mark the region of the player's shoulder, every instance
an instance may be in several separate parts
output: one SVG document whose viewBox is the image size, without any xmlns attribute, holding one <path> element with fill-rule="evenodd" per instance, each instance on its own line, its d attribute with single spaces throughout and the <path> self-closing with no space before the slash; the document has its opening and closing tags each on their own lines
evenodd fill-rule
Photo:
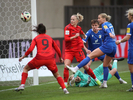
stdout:
<svg viewBox="0 0 133 100">
<path fill-rule="evenodd" d="M 132 22 L 128 24 L 127 27 L 133 27 L 133 22 Z"/>
<path fill-rule="evenodd" d="M 65 29 L 68 29 L 66 30 L 71 29 L 72 25 L 71 27 L 71 24 L 69 24 L 65 26 Z"/>
<path fill-rule="evenodd" d="M 91 34 L 92 33 L 92 29 L 90 29 L 85 33 L 87 34 Z"/>
</svg>

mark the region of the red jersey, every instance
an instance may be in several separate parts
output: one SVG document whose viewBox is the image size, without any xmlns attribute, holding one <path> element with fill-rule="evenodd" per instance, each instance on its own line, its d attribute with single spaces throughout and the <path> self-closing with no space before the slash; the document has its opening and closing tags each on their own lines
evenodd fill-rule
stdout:
<svg viewBox="0 0 133 100">
<path fill-rule="evenodd" d="M 29 49 L 27 50 L 25 54 L 26 56 L 30 54 L 33 50 L 36 45 L 37 49 L 37 53 L 35 58 L 38 59 L 40 59 L 41 60 L 54 58 L 54 55 L 55 53 L 53 49 L 53 47 L 58 54 L 60 58 L 61 56 L 61 52 L 59 48 L 52 38 L 48 35 L 46 34 L 40 34 L 33 39 Z"/>
<path fill-rule="evenodd" d="M 65 51 L 77 51 L 81 50 L 82 47 L 83 49 L 83 43 L 81 38 L 79 35 L 77 38 L 70 40 L 71 37 L 76 35 L 76 33 L 83 34 L 84 34 L 84 33 L 81 28 L 81 27 L 77 25 L 78 26 L 74 27 L 70 24 L 69 24 L 65 27 L 64 31 L 65 45 Z"/>
</svg>

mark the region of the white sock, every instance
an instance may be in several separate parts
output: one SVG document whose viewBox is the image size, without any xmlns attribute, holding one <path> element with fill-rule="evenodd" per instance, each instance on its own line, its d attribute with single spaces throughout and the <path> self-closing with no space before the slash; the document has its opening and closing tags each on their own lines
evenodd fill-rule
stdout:
<svg viewBox="0 0 133 100">
<path fill-rule="evenodd" d="M 25 86 L 25 84 L 21 84 L 21 86 Z"/>
<path fill-rule="evenodd" d="M 67 82 L 64 82 L 65 86 L 67 86 Z"/>
<path fill-rule="evenodd" d="M 99 79 L 96 78 L 93 80 L 97 81 Z"/>
<path fill-rule="evenodd" d="M 114 60 L 114 62 L 117 62 L 117 60 Z"/>
<path fill-rule="evenodd" d="M 119 78 L 119 81 L 123 79 Z"/>
<path fill-rule="evenodd" d="M 75 66 L 74 68 L 76 71 L 79 70 L 78 66 Z"/>
<path fill-rule="evenodd" d="M 107 81 L 103 81 L 103 84 L 107 84 Z"/>
<path fill-rule="evenodd" d="M 67 90 L 68 89 L 64 88 L 63 91 Z"/>
</svg>

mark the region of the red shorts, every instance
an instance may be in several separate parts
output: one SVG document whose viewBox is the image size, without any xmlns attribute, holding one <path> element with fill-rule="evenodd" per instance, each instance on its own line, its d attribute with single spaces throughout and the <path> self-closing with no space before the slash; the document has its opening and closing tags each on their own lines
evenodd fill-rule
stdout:
<svg viewBox="0 0 133 100">
<path fill-rule="evenodd" d="M 74 58 L 75 57 L 77 61 L 77 62 L 81 62 L 85 57 L 84 52 L 82 51 L 73 51 L 69 52 L 71 51 L 66 51 L 65 54 L 65 59 L 68 59 L 72 62 Z"/>
<path fill-rule="evenodd" d="M 56 73 L 58 70 L 57 65 L 56 67 L 55 59 L 45 60 L 39 60 L 35 58 L 33 58 L 28 64 L 31 69 L 36 69 L 34 68 L 38 69 L 42 66 L 46 65 L 45 66 L 53 73 Z"/>
</svg>

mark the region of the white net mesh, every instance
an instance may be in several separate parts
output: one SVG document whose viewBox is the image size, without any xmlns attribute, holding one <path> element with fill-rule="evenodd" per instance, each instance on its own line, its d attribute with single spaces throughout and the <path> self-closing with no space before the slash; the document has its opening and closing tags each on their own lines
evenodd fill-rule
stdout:
<svg viewBox="0 0 133 100">
<path fill-rule="evenodd" d="M 13 67 L 15 65 L 11 65 L 14 63 L 10 61 L 12 60 L 10 59 L 17 58 L 18 58 L 23 55 L 30 45 L 32 39 L 31 28 L 31 21 L 27 22 L 23 22 L 20 17 L 21 13 L 25 11 L 31 12 L 31 0 L 0 0 L 0 59 L 0 85 L 16 85 L 20 84 L 20 81 L 14 81 L 15 78 L 18 77 L 16 73 L 19 66 Z M 32 78 L 28 78 L 28 79 L 26 82 L 26 84 L 32 84 Z M 33 55 L 29 55 L 30 58 Z M 8 63 L 7 65 L 4 63 Z M 20 70 L 17 71 L 20 72 Z M 4 60 L 5 58 L 5 62 Z M 24 67 L 23 65 L 22 67 Z M 22 74 L 22 71 L 21 72 Z"/>
</svg>

